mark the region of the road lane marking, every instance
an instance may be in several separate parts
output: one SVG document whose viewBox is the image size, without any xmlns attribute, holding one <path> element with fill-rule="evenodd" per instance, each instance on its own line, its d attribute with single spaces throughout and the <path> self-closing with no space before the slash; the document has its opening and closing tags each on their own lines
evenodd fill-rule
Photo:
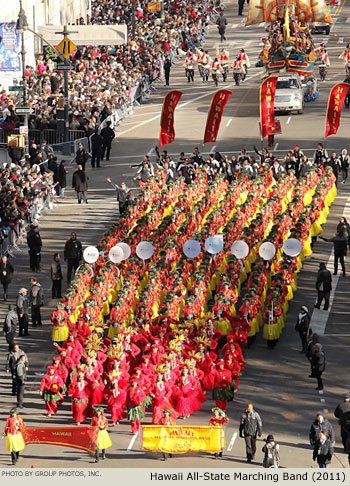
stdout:
<svg viewBox="0 0 350 486">
<path fill-rule="evenodd" d="M 289 124 L 291 120 L 291 116 L 289 116 L 286 123 Z"/>
<path fill-rule="evenodd" d="M 134 444 L 139 433 L 138 431 L 132 438 L 127 449 L 127 451 L 130 451 L 132 448 Z"/>
<path fill-rule="evenodd" d="M 226 126 L 227 127 L 229 127 L 232 121 L 232 118 L 230 118 L 227 123 Z"/>
<path fill-rule="evenodd" d="M 339 281 L 339 275 L 332 275 L 332 289 L 330 295 L 329 309 L 326 311 L 314 308 L 311 318 L 310 325 L 314 332 L 318 333 L 320 335 L 324 335 L 326 328 L 328 320 L 333 303 L 337 286 Z M 350 214 L 350 198 L 347 197 L 342 216 L 348 218 Z M 333 248 L 329 257 L 327 265 L 327 269 L 332 272 L 333 263 L 334 257 L 334 251 Z M 348 312 L 342 312 L 332 312 L 338 314 L 348 314 Z"/>
<path fill-rule="evenodd" d="M 238 24 L 233 24 L 232 26 L 232 30 L 233 29 L 238 27 Z"/>
<path fill-rule="evenodd" d="M 274 150 L 277 150 L 279 144 L 278 141 L 275 145 Z"/>
<path fill-rule="evenodd" d="M 321 398 L 320 401 L 321 403 L 325 403 L 325 399 L 323 398 Z"/>
<path fill-rule="evenodd" d="M 232 449 L 234 444 L 237 437 L 237 432 L 234 432 L 232 436 L 231 440 L 227 449 L 227 450 L 229 453 Z"/>
<path fill-rule="evenodd" d="M 149 156 L 153 153 L 154 149 L 153 147 L 152 147 L 147 154 Z"/>
<path fill-rule="evenodd" d="M 323 409 L 324 414 L 325 413 L 328 413 L 328 409 Z"/>
<path fill-rule="evenodd" d="M 347 18 L 345 22 L 346 23 L 350 23 L 350 18 Z"/>
<path fill-rule="evenodd" d="M 159 113 L 159 114 L 147 120 L 141 122 L 137 124 L 133 127 L 118 133 L 117 136 L 119 138 L 124 135 L 128 133 L 132 132 L 141 127 L 161 117 L 161 113 Z M 177 110 L 177 111 L 194 102 L 209 96 L 212 96 L 212 90 L 201 95 L 191 99 L 190 100 L 178 105 Z M 259 72 L 249 77 L 249 79 L 261 74 L 261 72 Z M 223 87 L 229 87 L 234 85 L 234 83 L 230 83 L 229 85 Z"/>
<path fill-rule="evenodd" d="M 211 150 L 210 153 L 214 153 L 216 148 L 216 145 L 214 145 Z"/>
<path fill-rule="evenodd" d="M 319 390 L 319 394 L 322 395 L 324 394 L 323 390 Z"/>
</svg>

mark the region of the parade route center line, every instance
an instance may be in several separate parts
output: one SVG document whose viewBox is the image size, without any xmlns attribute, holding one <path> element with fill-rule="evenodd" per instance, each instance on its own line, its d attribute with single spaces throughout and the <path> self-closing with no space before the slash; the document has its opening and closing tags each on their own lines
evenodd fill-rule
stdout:
<svg viewBox="0 0 350 486">
<path fill-rule="evenodd" d="M 138 437 L 139 431 L 131 438 L 131 440 L 128 446 L 127 451 L 131 451 L 132 448 L 135 442 L 137 437 Z"/>
<path fill-rule="evenodd" d="M 289 116 L 286 123 L 289 124 L 291 120 L 291 116 Z"/>
<path fill-rule="evenodd" d="M 227 123 L 226 126 L 227 127 L 229 127 L 230 123 L 231 125 L 232 119 L 233 118 L 230 118 Z"/>
<path fill-rule="evenodd" d="M 237 437 L 237 432 L 234 432 L 231 439 L 229 444 L 227 448 L 227 452 L 230 452 L 232 449 L 234 444 Z"/>
<path fill-rule="evenodd" d="M 279 144 L 278 141 L 275 145 L 274 150 L 277 150 Z"/>
<path fill-rule="evenodd" d="M 330 312 L 332 308 L 333 303 L 335 294 L 339 279 L 339 275 L 332 275 L 332 289 L 330 295 L 329 309 L 326 311 L 320 309 L 314 308 L 311 318 L 310 322 L 310 326 L 313 331 L 322 336 L 324 335 L 328 320 Z M 350 214 L 350 198 L 347 197 L 342 216 L 348 218 Z M 332 250 L 327 264 L 327 268 L 332 274 L 332 263 L 334 259 L 334 250 Z"/>
<path fill-rule="evenodd" d="M 117 134 L 118 138 L 139 128 L 161 117 L 161 113 L 159 113 L 159 114 L 149 119 L 144 121 L 137 124 L 133 127 L 123 131 Z M 211 91 L 203 94 L 181 104 L 177 107 L 177 111 L 192 103 L 199 100 L 209 96 L 212 96 L 213 92 Z M 261 74 L 263 72 L 261 71 L 249 77 L 248 76 L 247 80 L 257 76 Z M 234 83 L 230 83 L 230 84 L 226 86 L 222 86 L 225 88 L 229 88 L 234 86 Z"/>
</svg>

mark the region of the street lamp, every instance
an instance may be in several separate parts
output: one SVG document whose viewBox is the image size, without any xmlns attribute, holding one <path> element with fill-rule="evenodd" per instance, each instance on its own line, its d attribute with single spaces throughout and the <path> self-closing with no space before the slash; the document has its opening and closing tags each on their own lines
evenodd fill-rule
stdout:
<svg viewBox="0 0 350 486">
<path fill-rule="evenodd" d="M 16 25 L 16 29 L 21 36 L 21 44 L 22 72 L 23 94 L 22 102 L 23 106 L 27 106 L 27 91 L 26 87 L 25 64 L 25 58 L 26 50 L 25 52 L 24 32 L 27 28 L 28 24 L 24 9 L 22 7 L 22 0 L 20 0 L 20 8 Z M 25 139 L 25 149 L 27 152 L 29 147 L 28 130 L 28 114 L 24 115 Z"/>
</svg>

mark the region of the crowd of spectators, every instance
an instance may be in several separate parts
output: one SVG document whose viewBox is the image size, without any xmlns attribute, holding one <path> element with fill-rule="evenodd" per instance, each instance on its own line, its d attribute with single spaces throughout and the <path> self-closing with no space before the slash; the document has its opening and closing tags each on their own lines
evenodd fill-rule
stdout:
<svg viewBox="0 0 350 486">
<path fill-rule="evenodd" d="M 39 217 L 42 210 L 51 200 L 53 185 L 53 174 L 49 171 L 42 173 L 39 166 L 35 164 L 31 168 L 29 162 L 23 159 L 17 163 L 10 163 L 4 168 L 0 170 L 0 245 L 1 253 L 5 253 L 5 249 L 10 250 L 23 229 L 32 223 Z M 7 244 L 7 239 L 11 240 L 11 244 Z"/>
<path fill-rule="evenodd" d="M 135 19 L 135 34 L 132 40 L 132 0 L 93 0 L 91 9 L 92 15 L 86 19 L 78 19 L 76 23 L 111 24 L 128 24 L 128 44 L 113 46 L 92 46 L 80 47 L 73 53 L 70 61 L 73 67 L 69 77 L 69 110 L 70 130 L 83 130 L 88 137 L 98 128 L 105 119 L 124 110 L 134 102 L 135 96 L 142 91 L 142 87 L 151 83 L 162 75 L 162 67 L 166 57 L 174 58 L 178 47 L 184 48 L 200 46 L 213 6 L 212 0 L 201 0 L 165 2 L 165 17 L 163 22 L 160 17 L 160 12 L 146 10 L 147 2 L 143 0 L 137 3 Z M 55 72 L 55 61 L 39 56 L 36 67 L 26 66 L 26 75 L 29 103 L 35 108 L 35 113 L 29 117 L 29 128 L 38 130 L 53 129 L 57 127 L 56 111 L 63 96 L 63 72 Z M 18 126 L 20 120 L 14 113 L 14 107 L 18 93 L 8 93 L 0 88 L 2 119 L 0 117 L 0 125 L 13 122 L 14 126 Z"/>
</svg>

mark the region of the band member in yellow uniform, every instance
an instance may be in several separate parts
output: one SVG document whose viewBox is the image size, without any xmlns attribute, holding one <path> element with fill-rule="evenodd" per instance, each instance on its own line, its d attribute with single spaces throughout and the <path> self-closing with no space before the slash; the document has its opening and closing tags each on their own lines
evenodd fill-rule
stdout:
<svg viewBox="0 0 350 486">
<path fill-rule="evenodd" d="M 99 462 L 99 452 L 101 449 L 102 455 L 102 459 L 106 458 L 105 450 L 113 445 L 107 430 L 108 426 L 108 421 L 103 412 L 103 408 L 98 406 L 93 408 L 95 413 L 91 421 L 91 426 L 98 427 L 99 429 L 97 440 L 97 446 L 95 454 L 95 462 Z"/>
<path fill-rule="evenodd" d="M 214 415 L 210 418 L 209 423 L 210 426 L 219 427 L 223 427 L 225 423 L 229 423 L 229 419 L 226 415 L 224 411 L 217 407 L 216 407 L 212 409 L 212 411 Z M 222 449 L 219 453 L 215 453 L 215 457 L 222 457 L 223 452 Z M 224 445 L 224 434 L 222 437 L 222 445 Z"/>
<path fill-rule="evenodd" d="M 7 418 L 3 435 L 7 437 L 6 445 L 7 451 L 11 452 L 12 464 L 15 465 L 19 458 L 19 452 L 25 448 L 25 443 L 21 432 L 25 427 L 24 423 L 21 417 L 17 415 L 17 408 L 10 409 L 10 416 Z"/>
</svg>

